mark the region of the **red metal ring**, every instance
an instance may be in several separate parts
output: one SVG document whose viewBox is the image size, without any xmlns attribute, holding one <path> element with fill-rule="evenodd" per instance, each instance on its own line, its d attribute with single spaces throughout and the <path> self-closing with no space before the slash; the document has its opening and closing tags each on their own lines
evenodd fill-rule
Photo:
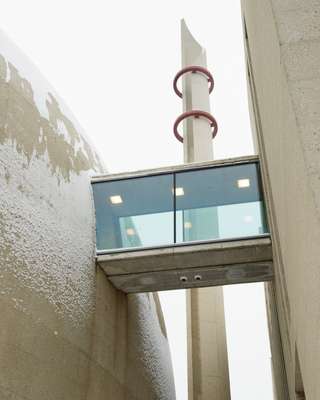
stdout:
<svg viewBox="0 0 320 400">
<path fill-rule="evenodd" d="M 209 113 L 204 111 L 198 110 L 194 110 L 186 112 L 185 112 L 179 116 L 176 120 L 174 124 L 174 128 L 173 129 L 175 137 L 182 143 L 183 143 L 183 137 L 179 134 L 178 129 L 180 122 L 189 117 L 193 116 L 196 118 L 203 117 L 209 120 L 210 122 L 210 126 L 213 127 L 212 136 L 212 140 L 216 135 L 218 130 L 218 126 L 216 121 L 214 117 Z"/>
<path fill-rule="evenodd" d="M 194 73 L 199 72 L 203 74 L 207 77 L 208 81 L 210 84 L 209 89 L 209 93 L 211 93 L 214 87 L 214 80 L 212 74 L 206 68 L 199 66 L 190 66 L 180 70 L 176 75 L 173 82 L 173 87 L 176 94 L 181 98 L 183 97 L 182 93 L 178 90 L 177 83 L 180 77 L 186 73 L 190 72 Z"/>
</svg>

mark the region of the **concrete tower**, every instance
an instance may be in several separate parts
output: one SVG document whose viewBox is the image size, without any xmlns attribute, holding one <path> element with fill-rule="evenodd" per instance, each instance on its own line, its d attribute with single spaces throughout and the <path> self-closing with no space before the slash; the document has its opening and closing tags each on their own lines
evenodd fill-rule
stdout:
<svg viewBox="0 0 320 400">
<path fill-rule="evenodd" d="M 187 291 L 187 327 L 188 349 L 188 366 L 189 400 L 205 400 L 211 398 L 222 400 L 230 400 L 230 395 L 226 335 L 224 313 L 223 292 L 222 287 L 209 288 L 193 289 Z M 183 74 L 182 85 L 183 111 L 189 113 L 195 110 L 200 110 L 210 114 L 208 79 L 200 70 L 207 67 L 205 50 L 195 41 L 184 21 L 181 21 L 182 69 L 194 66 L 201 67 L 198 72 Z M 185 163 L 213 160 L 212 129 L 207 119 L 190 117 L 184 120 L 184 131 L 183 142 Z M 187 220 L 191 221 L 193 228 L 191 234 L 198 239 L 202 237 L 217 237 L 219 232 L 217 210 L 200 209 L 193 211 L 188 211 Z M 191 235 L 188 240 L 194 240 Z M 207 221 L 211 221 L 208 227 Z"/>
</svg>

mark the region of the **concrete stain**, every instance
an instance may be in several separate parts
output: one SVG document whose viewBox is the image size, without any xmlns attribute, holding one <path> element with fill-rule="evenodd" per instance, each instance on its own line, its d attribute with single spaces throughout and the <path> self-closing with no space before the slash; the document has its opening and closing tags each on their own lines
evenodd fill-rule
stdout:
<svg viewBox="0 0 320 400">
<path fill-rule="evenodd" d="M 5 174 L 4 177 L 5 175 L 5 179 L 7 183 L 8 185 L 10 181 L 10 176 L 11 178 L 9 171 L 7 170 L 5 170 Z"/>
<path fill-rule="evenodd" d="M 94 212 L 89 181 L 94 171 L 104 172 L 97 155 L 67 115 L 68 111 L 47 88 L 45 81 L 40 88 L 37 77 L 26 68 L 19 57 L 16 64 L 14 54 L 7 54 L 13 65 L 0 55 L 0 305 L 2 318 L 0 370 L 5 372 L 0 378 L 0 397 L 10 398 L 2 386 L 6 381 L 14 399 L 53 399 L 76 398 L 80 400 L 103 399 L 108 392 L 113 399 L 148 399 L 171 400 L 175 398 L 171 363 L 160 304 L 141 295 L 128 297 L 112 288 L 102 272 L 96 271 L 94 259 L 95 249 Z M 86 394 L 85 385 L 93 389 Z M 29 79 L 24 79 L 25 71 Z"/>
<path fill-rule="evenodd" d="M 7 75 L 7 64 L 5 59 L 0 53 L 0 78 L 1 80 L 5 80 Z"/>
<path fill-rule="evenodd" d="M 154 302 L 155 304 L 158 320 L 161 331 L 164 337 L 167 338 L 167 334 L 165 322 L 163 314 L 159 297 L 158 293 L 152 293 Z"/>
<path fill-rule="evenodd" d="M 79 174 L 83 171 L 93 170 L 98 171 L 103 169 L 98 157 L 84 138 L 79 133 L 73 123 L 62 111 L 57 100 L 52 93 L 48 93 L 46 104 L 49 118 L 41 115 L 34 98 L 34 93 L 31 83 L 21 76 L 17 68 L 0 55 L 0 144 L 10 141 L 19 154 L 23 154 L 27 160 L 28 165 L 33 158 L 47 157 L 51 173 L 57 176 L 58 180 L 70 181 L 71 174 Z"/>
</svg>

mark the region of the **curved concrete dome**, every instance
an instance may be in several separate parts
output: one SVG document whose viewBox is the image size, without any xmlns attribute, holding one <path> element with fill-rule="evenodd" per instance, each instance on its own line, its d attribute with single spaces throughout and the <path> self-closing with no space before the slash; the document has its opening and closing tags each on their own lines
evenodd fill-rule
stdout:
<svg viewBox="0 0 320 400">
<path fill-rule="evenodd" d="M 9 41 L 4 34 L 0 33 L 0 270 L 0 395 L 1 399 L 59 400 L 84 399 L 175 399 L 170 356 L 160 305 L 157 296 L 143 295 L 128 297 L 114 290 L 95 263 L 95 242 L 94 213 L 90 187 L 90 176 L 103 170 L 100 160 L 69 111 L 54 91 L 29 61 Z"/>
</svg>

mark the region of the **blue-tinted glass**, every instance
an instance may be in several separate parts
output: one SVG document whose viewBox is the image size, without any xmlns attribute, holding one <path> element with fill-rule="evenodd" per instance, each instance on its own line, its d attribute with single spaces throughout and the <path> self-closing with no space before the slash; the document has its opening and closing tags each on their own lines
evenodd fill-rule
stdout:
<svg viewBox="0 0 320 400">
<path fill-rule="evenodd" d="M 97 247 L 99 251 L 118 249 L 149 247 L 193 241 L 215 240 L 253 236 L 268 233 L 259 178 L 258 163 L 248 163 L 221 167 L 214 167 L 160 175 L 94 183 L 93 189 L 96 213 Z M 174 214 L 174 203 L 177 207 Z"/>
<path fill-rule="evenodd" d="M 93 190 L 96 213 L 97 250 L 106 250 L 111 249 L 156 246 L 168 244 L 172 244 L 174 239 L 173 194 L 173 174 L 163 175 L 94 183 Z"/>
<path fill-rule="evenodd" d="M 177 242 L 183 242 L 199 240 L 211 240 L 252 236 L 267 233 L 267 229 L 259 182 L 258 165 L 254 163 L 248 164 L 236 165 L 176 173 L 176 197 L 177 219 Z"/>
</svg>

